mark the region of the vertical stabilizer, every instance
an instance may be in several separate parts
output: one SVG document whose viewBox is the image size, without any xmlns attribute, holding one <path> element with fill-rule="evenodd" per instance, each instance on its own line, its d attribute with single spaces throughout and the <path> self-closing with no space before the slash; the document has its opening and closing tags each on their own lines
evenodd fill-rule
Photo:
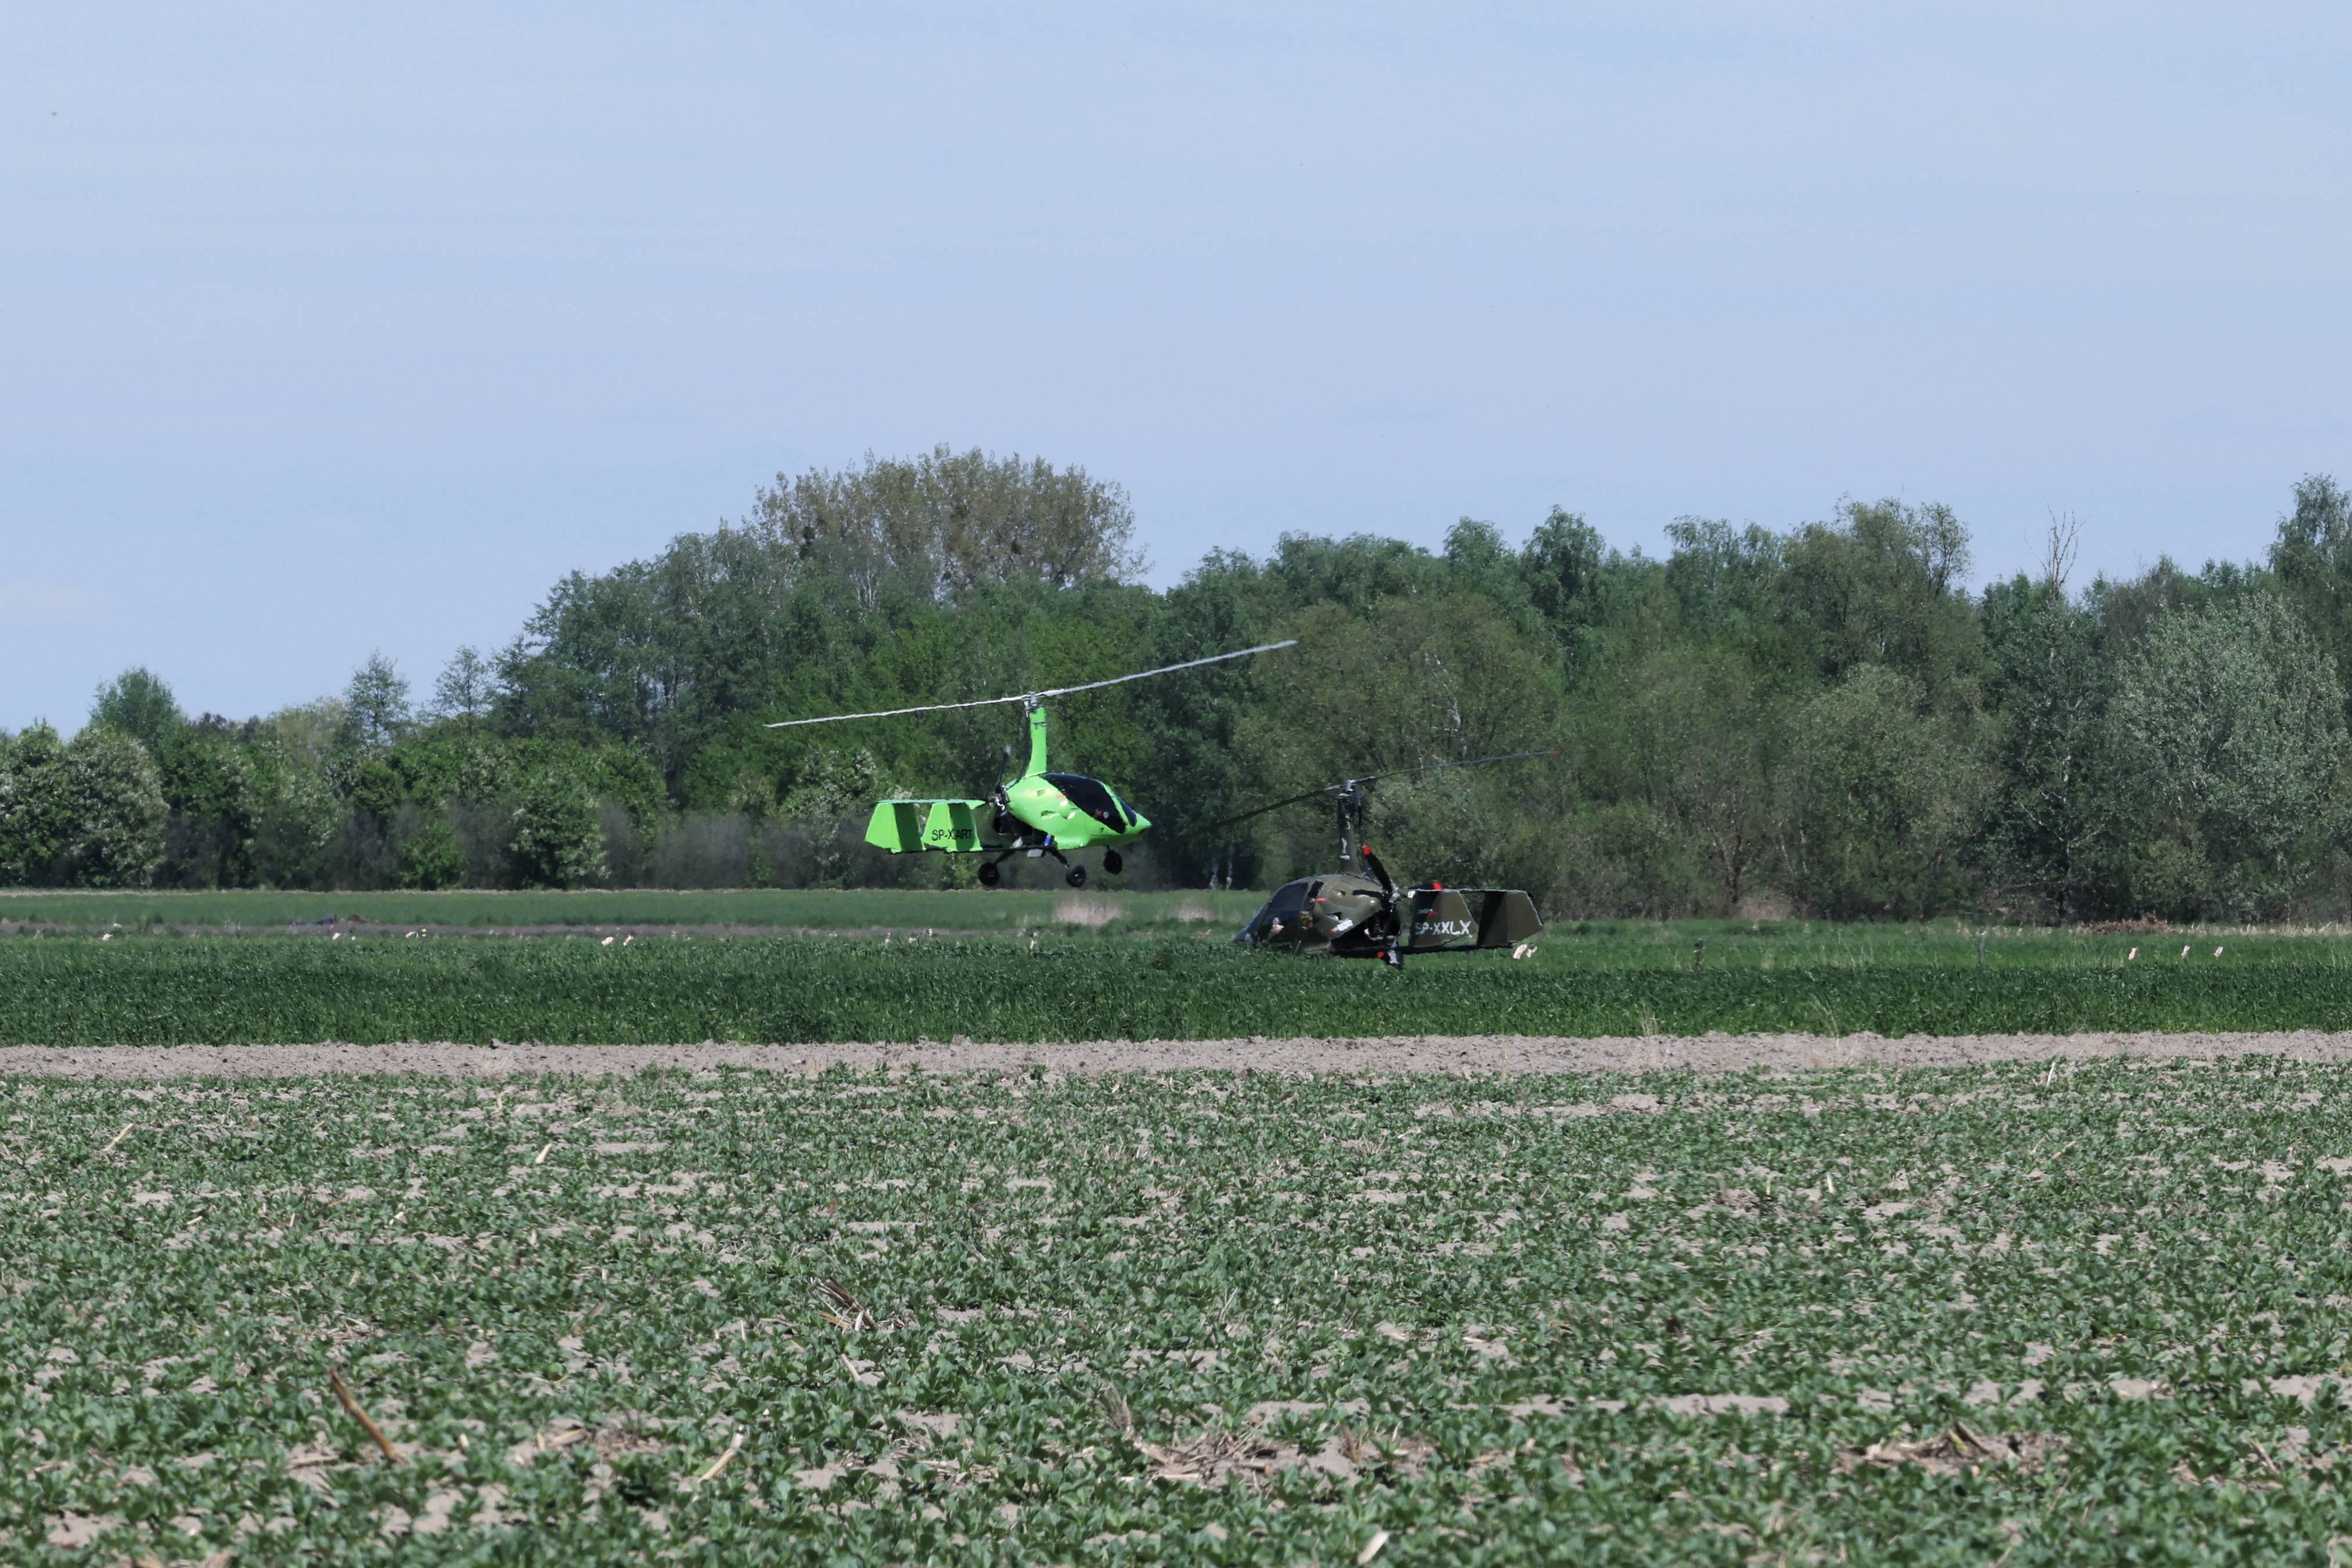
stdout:
<svg viewBox="0 0 2352 1568">
<path fill-rule="evenodd" d="M 1042 774 L 1048 770 L 1046 728 L 1046 714 L 1042 706 L 1033 703 L 1028 708 L 1031 739 L 1027 775 Z"/>
</svg>

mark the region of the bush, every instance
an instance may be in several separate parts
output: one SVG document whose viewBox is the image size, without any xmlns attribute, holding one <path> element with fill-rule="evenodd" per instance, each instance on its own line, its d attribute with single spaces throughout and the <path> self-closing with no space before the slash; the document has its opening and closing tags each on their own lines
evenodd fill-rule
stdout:
<svg viewBox="0 0 2352 1568">
<path fill-rule="evenodd" d="M 72 798 L 66 780 L 65 747 L 52 727 L 36 723 L 12 741 L 0 745 L 0 881 L 12 885 L 53 884 L 64 879 L 66 854 L 75 828 Z"/>
<path fill-rule="evenodd" d="M 511 810 L 509 849 L 515 875 L 527 885 L 572 887 L 599 882 L 608 874 L 604 837 L 595 800 L 583 783 L 558 772 L 546 772 L 528 782 Z"/>
<path fill-rule="evenodd" d="M 465 880 L 467 862 L 446 810 L 423 810 L 410 806 L 400 825 L 404 834 L 399 852 L 400 884 L 407 888 L 427 890 L 460 885 Z"/>
<path fill-rule="evenodd" d="M 0 752 L 0 877 L 12 883 L 60 883 L 102 889 L 148 886 L 163 857 L 166 812 L 160 776 L 152 757 L 139 741 L 112 728 L 92 727 L 64 745 L 47 726 L 36 726 Z"/>
</svg>

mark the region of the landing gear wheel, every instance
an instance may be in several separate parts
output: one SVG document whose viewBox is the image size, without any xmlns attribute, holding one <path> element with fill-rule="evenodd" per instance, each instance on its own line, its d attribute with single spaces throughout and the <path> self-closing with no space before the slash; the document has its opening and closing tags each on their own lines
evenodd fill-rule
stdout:
<svg viewBox="0 0 2352 1568">
<path fill-rule="evenodd" d="M 1083 865 L 1071 865 L 1066 875 L 1066 880 L 1072 888 L 1083 888 L 1087 881 L 1087 872 Z"/>
<path fill-rule="evenodd" d="M 978 868 L 977 874 L 981 885 L 985 888 L 993 888 L 999 885 L 1001 879 L 1001 873 L 998 866 L 993 862 L 983 862 Z"/>
<path fill-rule="evenodd" d="M 1123 860 L 1118 852 L 1113 850 L 1105 852 L 1102 860 L 1102 868 L 1107 874 L 1118 875 L 1123 872 Z"/>
</svg>

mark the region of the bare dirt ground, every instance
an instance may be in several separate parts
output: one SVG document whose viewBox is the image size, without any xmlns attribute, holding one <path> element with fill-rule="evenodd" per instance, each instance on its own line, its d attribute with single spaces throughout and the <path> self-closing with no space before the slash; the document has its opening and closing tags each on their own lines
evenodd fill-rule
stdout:
<svg viewBox="0 0 2352 1568">
<path fill-rule="evenodd" d="M 1581 1039 L 1519 1036 L 1122 1041 L 1036 1044 L 950 1043 L 801 1045 L 702 1044 L 583 1046 L 453 1044 L 0 1048 L 0 1076 L 131 1081 L 178 1077 L 302 1077 L 326 1074 L 409 1073 L 455 1077 L 541 1073 L 628 1073 L 649 1068 L 744 1068 L 813 1073 L 832 1066 L 917 1068 L 930 1072 L 994 1071 L 1038 1066 L 1069 1073 L 1246 1069 L 1286 1073 L 1510 1073 L 1612 1071 L 1812 1069 L 1865 1065 L 1937 1067 L 2017 1061 L 2117 1057 L 2211 1059 L 2244 1055 L 2274 1055 L 2316 1062 L 2352 1062 L 2352 1030 L 2190 1034 L 2137 1033 L 1884 1038 L 1868 1033 Z"/>
</svg>

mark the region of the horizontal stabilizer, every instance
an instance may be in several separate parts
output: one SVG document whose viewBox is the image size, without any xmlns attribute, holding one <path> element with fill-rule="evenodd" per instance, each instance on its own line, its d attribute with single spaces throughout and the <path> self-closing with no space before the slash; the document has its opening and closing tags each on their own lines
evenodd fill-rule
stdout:
<svg viewBox="0 0 2352 1568">
<path fill-rule="evenodd" d="M 1411 914 L 1406 946 L 1407 952 L 1426 952 L 1469 948 L 1509 947 L 1538 935 L 1543 925 L 1528 893 L 1516 889 L 1415 889 L 1411 894 Z"/>
<path fill-rule="evenodd" d="M 990 820 L 990 802 L 975 800 L 889 800 L 876 804 L 866 835 L 866 841 L 895 853 L 916 852 L 975 852 L 991 846 L 984 838 L 982 824 Z"/>
</svg>

